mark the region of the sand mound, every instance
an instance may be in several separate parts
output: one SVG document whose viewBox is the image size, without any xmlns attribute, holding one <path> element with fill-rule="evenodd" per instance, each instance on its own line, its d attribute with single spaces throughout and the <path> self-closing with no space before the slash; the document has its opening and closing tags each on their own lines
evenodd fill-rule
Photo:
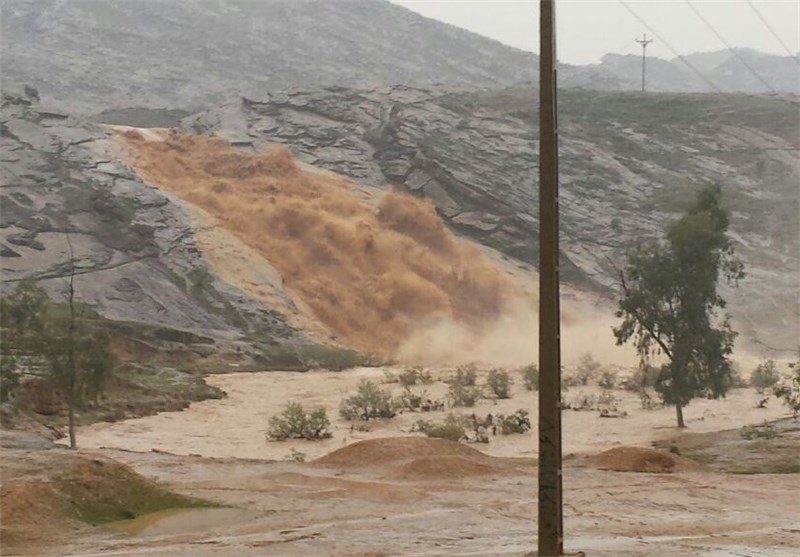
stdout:
<svg viewBox="0 0 800 557">
<path fill-rule="evenodd" d="M 519 459 L 509 459 L 490 456 L 463 444 L 447 440 L 418 437 L 395 437 L 360 441 L 337 450 L 314 461 L 318 465 L 342 469 L 367 469 L 372 468 L 386 477 L 423 480 L 457 479 L 479 475 L 496 475 L 516 470 L 525 463 L 521 463 Z"/>
<path fill-rule="evenodd" d="M 272 264 L 283 277 L 285 289 L 327 329 L 349 346 L 390 356 L 423 321 L 446 318 L 477 332 L 499 318 L 517 299 L 517 286 L 472 245 L 455 237 L 446 229 L 430 201 L 391 191 L 383 196 L 377 207 L 364 201 L 362 193 L 349 181 L 336 175 L 304 170 L 284 146 L 256 154 L 237 151 L 222 139 L 171 132 L 161 141 L 152 141 L 132 130 L 121 133 L 120 140 L 129 148 L 135 170 L 146 180 L 204 210 L 223 227 Z"/>
<path fill-rule="evenodd" d="M 435 439 L 423 437 L 394 437 L 360 441 L 343 447 L 315 460 L 314 463 L 325 466 L 347 468 L 369 467 L 375 465 L 385 466 L 393 464 L 397 465 L 405 463 L 411 460 L 429 457 L 441 458 L 450 457 L 457 457 L 485 463 L 491 462 L 494 458 L 463 444 L 442 439 Z"/>
<path fill-rule="evenodd" d="M 503 473 L 508 468 L 497 462 L 491 464 L 460 456 L 437 456 L 417 458 L 395 468 L 395 475 L 403 478 L 416 479 L 446 479 L 451 478 L 455 479 L 478 475 L 485 475 Z"/>
<path fill-rule="evenodd" d="M 666 473 L 697 470 L 701 468 L 700 464 L 684 457 L 667 452 L 641 447 L 616 447 L 590 457 L 587 462 L 590 466 L 603 470 L 632 472 Z"/>
<path fill-rule="evenodd" d="M 26 456 L 22 462 L 13 460 L 9 466 L 4 463 L 1 494 L 2 504 L 2 540 L 5 547 L 21 544 L 50 544 L 69 531 L 81 527 L 83 523 L 96 524 L 129 518 L 166 508 L 196 506 L 201 502 L 168 492 L 136 473 L 128 467 L 110 459 L 85 457 L 52 450 Z"/>
</svg>

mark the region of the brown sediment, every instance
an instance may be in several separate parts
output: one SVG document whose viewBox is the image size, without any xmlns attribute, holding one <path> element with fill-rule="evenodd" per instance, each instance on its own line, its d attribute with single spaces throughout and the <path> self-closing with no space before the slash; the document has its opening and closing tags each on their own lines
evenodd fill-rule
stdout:
<svg viewBox="0 0 800 557">
<path fill-rule="evenodd" d="M 131 129 L 118 135 L 129 150 L 135 170 L 146 180 L 198 207 L 274 266 L 283 278 L 283 287 L 346 345 L 391 356 L 422 323 L 449 321 L 476 334 L 498 320 L 518 295 L 515 284 L 472 245 L 455 237 L 443 224 L 431 202 L 393 191 L 383 195 L 376 206 L 365 202 L 352 182 L 333 174 L 305 170 L 294 159 L 288 149 L 280 145 L 261 153 L 241 153 L 219 138 L 164 132 L 159 141 Z"/>
</svg>

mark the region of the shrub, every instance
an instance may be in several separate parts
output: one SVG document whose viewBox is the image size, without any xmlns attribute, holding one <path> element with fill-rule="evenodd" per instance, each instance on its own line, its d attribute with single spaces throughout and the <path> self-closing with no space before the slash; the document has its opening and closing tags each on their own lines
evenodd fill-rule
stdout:
<svg viewBox="0 0 800 557">
<path fill-rule="evenodd" d="M 731 369 L 730 380 L 730 384 L 731 388 L 745 388 L 750 386 L 749 381 L 744 378 L 740 368 L 738 364 L 734 363 Z"/>
<path fill-rule="evenodd" d="M 400 384 L 406 387 L 416 385 L 417 383 L 428 384 L 432 384 L 433 380 L 430 371 L 424 371 L 419 367 L 413 367 L 405 370 L 397 376 L 397 379 Z"/>
<path fill-rule="evenodd" d="M 475 405 L 478 400 L 482 397 L 482 392 L 478 387 L 459 384 L 461 383 L 452 383 L 449 388 L 447 397 L 452 407 L 471 407 Z"/>
<path fill-rule="evenodd" d="M 455 374 L 447 382 L 452 385 L 454 384 L 464 386 L 476 386 L 477 370 L 475 364 L 466 364 L 468 365 L 457 367 Z"/>
<path fill-rule="evenodd" d="M 750 381 L 751 386 L 755 388 L 758 393 L 762 393 L 766 390 L 775 386 L 780 378 L 775 362 L 772 360 L 767 360 L 756 367 L 751 374 Z"/>
<path fill-rule="evenodd" d="M 747 425 L 742 427 L 740 431 L 740 436 L 745 439 L 749 440 L 761 438 L 762 439 L 774 439 L 777 435 L 777 429 L 771 424 L 764 422 L 764 424 L 759 426 L 757 425 Z"/>
<path fill-rule="evenodd" d="M 576 379 L 580 385 L 587 385 L 589 381 L 598 375 L 601 369 L 601 364 L 593 358 L 592 354 L 586 351 L 580 358 L 575 374 Z"/>
<path fill-rule="evenodd" d="M 488 375 L 486 385 L 497 398 L 502 399 L 506 399 L 510 398 L 510 388 L 513 382 L 508 373 L 502 370 L 491 370 Z"/>
<path fill-rule="evenodd" d="M 456 442 L 466 438 L 466 431 L 464 425 L 464 418 L 449 413 L 442 422 L 437 423 L 423 420 L 419 420 L 415 425 L 415 429 L 432 438 L 439 438 L 451 440 Z"/>
<path fill-rule="evenodd" d="M 637 392 L 643 392 L 648 388 L 654 388 L 661 370 L 657 367 L 645 364 L 636 369 L 634 373 L 621 382 L 622 388 L 628 391 Z"/>
<path fill-rule="evenodd" d="M 523 383 L 526 389 L 530 391 L 534 390 L 538 390 L 539 386 L 539 372 L 538 368 L 535 364 L 531 364 L 521 369 Z"/>
<path fill-rule="evenodd" d="M 393 401 L 390 393 L 380 388 L 373 382 L 366 379 L 362 379 L 357 388 L 357 393 L 342 400 L 340 406 L 340 415 L 347 420 L 368 420 L 372 418 L 390 418 L 395 416 Z"/>
<path fill-rule="evenodd" d="M 578 411 L 591 410 L 595 410 L 597 406 L 597 398 L 593 395 L 582 392 L 579 392 L 569 401 L 565 408 Z"/>
<path fill-rule="evenodd" d="M 395 406 L 409 410 L 416 410 L 420 408 L 427 395 L 427 390 L 419 394 L 413 392 L 407 385 L 402 394 L 397 399 Z"/>
<path fill-rule="evenodd" d="M 506 416 L 502 415 L 498 415 L 495 422 L 498 424 L 503 435 L 525 433 L 531 429 L 531 423 L 526 410 L 520 409 L 513 414 Z"/>
<path fill-rule="evenodd" d="M 617 417 L 626 417 L 628 412 L 620 411 L 619 406 L 619 399 L 609 390 L 604 390 L 597 399 L 596 407 L 599 412 L 600 417 L 614 418 Z"/>
<path fill-rule="evenodd" d="M 800 360 L 799 362 L 790 365 L 792 371 L 790 376 L 782 380 L 773 388 L 773 392 L 776 397 L 783 399 L 784 404 L 788 406 L 792 411 L 796 419 L 800 413 Z"/>
<path fill-rule="evenodd" d="M 17 358 L 12 356 L 0 355 L 0 402 L 4 402 L 8 400 L 12 397 L 19 386 L 20 380 L 19 364 Z"/>
<path fill-rule="evenodd" d="M 617 384 L 617 371 L 609 369 L 605 369 L 600 372 L 598 380 L 598 384 L 601 388 L 606 389 L 614 389 Z"/>
<path fill-rule="evenodd" d="M 658 409 L 663 408 L 664 404 L 658 398 L 654 397 L 646 390 L 641 390 L 640 396 L 641 408 L 645 410 L 654 410 Z"/>
<path fill-rule="evenodd" d="M 269 428 L 266 433 L 267 440 L 274 441 L 292 439 L 302 439 L 315 440 L 329 438 L 333 435 L 329 432 L 330 423 L 324 409 L 320 408 L 307 414 L 300 403 L 290 402 L 281 414 L 269 419 Z"/>
<path fill-rule="evenodd" d="M 289 454 L 286 455 L 283 460 L 289 462 L 305 462 L 306 458 L 306 454 L 293 448 L 292 448 Z"/>
<path fill-rule="evenodd" d="M 402 386 L 407 387 L 415 385 L 418 382 L 419 378 L 420 369 L 415 367 L 406 369 L 397 376 L 398 381 Z"/>
</svg>

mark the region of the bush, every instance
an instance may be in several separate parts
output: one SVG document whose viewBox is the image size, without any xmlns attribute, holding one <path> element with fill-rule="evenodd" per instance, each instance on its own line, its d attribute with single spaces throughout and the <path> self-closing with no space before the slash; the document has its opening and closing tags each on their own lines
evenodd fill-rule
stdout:
<svg viewBox="0 0 800 557">
<path fill-rule="evenodd" d="M 738 364 L 734 363 L 731 368 L 730 380 L 730 384 L 731 388 L 745 388 L 750 386 L 749 381 L 744 378 L 740 368 Z"/>
<path fill-rule="evenodd" d="M 307 414 L 300 403 L 290 402 L 281 414 L 269 419 L 269 428 L 266 433 L 267 440 L 276 441 L 290 439 L 301 439 L 316 440 L 329 438 L 333 435 L 329 432 L 330 423 L 324 409 L 320 408 Z"/>
<path fill-rule="evenodd" d="M 471 386 L 476 386 L 477 370 L 475 364 L 469 364 L 457 368 L 455 373 L 447 382 L 452 385 Z"/>
<path fill-rule="evenodd" d="M 586 352 L 581 356 L 575 372 L 575 377 L 579 385 L 587 385 L 589 381 L 598 375 L 601 369 L 601 364 L 593 358 L 592 353 Z"/>
<path fill-rule="evenodd" d="M 597 397 L 593 395 L 582 392 L 578 392 L 565 406 L 565 409 L 571 409 L 576 411 L 593 410 L 597 409 Z"/>
<path fill-rule="evenodd" d="M 447 397 L 452 407 L 473 407 L 479 399 L 482 398 L 482 390 L 475 386 L 463 385 L 459 383 L 452 383 L 449 388 Z"/>
<path fill-rule="evenodd" d="M 305 462 L 306 458 L 306 454 L 293 448 L 292 448 L 289 454 L 285 456 L 283 460 L 289 462 L 301 462 L 299 463 Z"/>
<path fill-rule="evenodd" d="M 523 383 L 526 389 L 530 391 L 534 390 L 538 390 L 539 386 L 539 372 L 538 368 L 535 364 L 531 364 L 521 369 Z"/>
<path fill-rule="evenodd" d="M 491 370 L 488 375 L 486 385 L 497 398 L 502 399 L 507 399 L 511 397 L 510 392 L 510 388 L 513 382 L 506 371 L 500 370 Z"/>
<path fill-rule="evenodd" d="M 758 393 L 762 393 L 766 390 L 775 386 L 780 378 L 775 362 L 772 360 L 767 360 L 756 367 L 751 374 L 750 379 L 751 386 L 755 388 Z"/>
<path fill-rule="evenodd" d="M 522 409 L 508 416 L 498 415 L 495 422 L 498 424 L 503 435 L 525 433 L 531 429 L 531 423 L 526 410 Z"/>
<path fill-rule="evenodd" d="M 18 360 L 12 356 L 0 355 L 0 402 L 4 402 L 8 400 L 12 397 L 19 386 L 20 382 L 20 374 Z"/>
<path fill-rule="evenodd" d="M 413 392 L 407 385 L 402 394 L 397 398 L 395 406 L 409 410 L 417 410 L 421 407 L 423 400 L 425 400 L 427 396 L 427 390 L 419 394 Z"/>
<path fill-rule="evenodd" d="M 756 439 L 774 439 L 777 435 L 777 429 L 772 425 L 765 422 L 760 426 L 755 425 L 749 426 L 743 426 L 740 431 L 740 436 L 745 439 L 749 440 Z"/>
<path fill-rule="evenodd" d="M 614 389 L 617 384 L 617 372 L 610 369 L 606 369 L 602 370 L 598 379 L 598 384 L 601 388 L 606 389 Z"/>
<path fill-rule="evenodd" d="M 397 376 L 398 382 L 405 387 L 416 385 L 417 383 L 428 384 L 432 384 L 433 379 L 429 371 L 423 371 L 422 368 L 414 367 L 405 370 Z"/>
<path fill-rule="evenodd" d="M 636 369 L 634 373 L 621 382 L 621 387 L 627 391 L 638 392 L 643 392 L 648 388 L 654 388 L 661 370 L 657 367 L 648 365 L 643 365 Z"/>
<path fill-rule="evenodd" d="M 390 393 L 380 388 L 373 382 L 363 378 L 358 385 L 356 394 L 342 400 L 340 406 L 340 415 L 347 420 L 368 420 L 372 418 L 390 418 L 395 416 L 393 400 Z"/>
<path fill-rule="evenodd" d="M 463 439 L 466 439 L 466 431 L 464 425 L 464 418 L 450 414 L 445 417 L 444 421 L 439 423 L 420 420 L 415 424 L 415 429 L 432 438 L 440 438 L 458 442 Z"/>
<path fill-rule="evenodd" d="M 773 392 L 776 397 L 783 399 L 784 404 L 788 406 L 792 411 L 796 419 L 800 413 L 800 361 L 790 365 L 792 371 L 790 377 L 784 379 L 774 386 Z"/>
<path fill-rule="evenodd" d="M 604 390 L 599 396 L 597 400 L 596 407 L 599 412 L 600 417 L 613 418 L 627 416 L 627 412 L 620 411 L 619 406 L 620 400 L 609 390 Z"/>
</svg>

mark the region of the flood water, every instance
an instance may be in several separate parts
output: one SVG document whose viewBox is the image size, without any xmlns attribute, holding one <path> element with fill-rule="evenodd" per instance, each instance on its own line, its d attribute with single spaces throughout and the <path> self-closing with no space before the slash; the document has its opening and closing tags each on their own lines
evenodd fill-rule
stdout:
<svg viewBox="0 0 800 557">
<path fill-rule="evenodd" d="M 260 517 L 261 513 L 250 510 L 235 508 L 172 508 L 145 514 L 133 519 L 113 522 L 105 525 L 105 527 L 120 533 L 139 536 L 155 536 L 188 533 L 232 526 L 248 522 Z"/>
</svg>

